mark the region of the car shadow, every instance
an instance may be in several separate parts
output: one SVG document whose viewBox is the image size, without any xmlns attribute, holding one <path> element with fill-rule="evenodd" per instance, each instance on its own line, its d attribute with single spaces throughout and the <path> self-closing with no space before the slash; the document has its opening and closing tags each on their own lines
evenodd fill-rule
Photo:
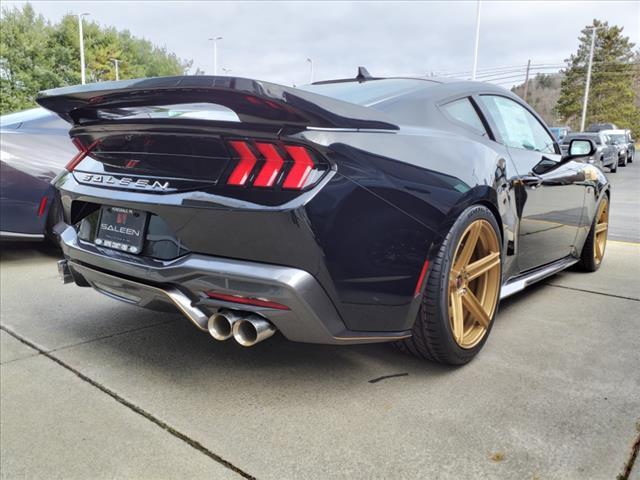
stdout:
<svg viewBox="0 0 640 480">
<path fill-rule="evenodd" d="M 37 257 L 37 258 L 48 257 L 54 261 L 63 258 L 62 251 L 55 245 L 47 241 L 39 242 L 26 242 L 0 241 L 0 261 L 8 263 L 20 262 L 30 258 Z"/>
<path fill-rule="evenodd" d="M 92 363 L 97 361 L 120 365 L 124 368 L 132 367 L 169 379 L 179 378 L 189 384 L 193 381 L 208 383 L 212 377 L 233 376 L 235 382 L 255 383 L 257 375 L 261 381 L 277 380 L 303 384 L 309 382 L 316 384 L 326 378 L 329 383 L 335 384 L 336 377 L 360 384 L 390 376 L 375 383 L 398 382 L 410 379 L 445 375 L 453 368 L 414 358 L 396 351 L 388 344 L 346 345 L 320 345 L 291 342 L 278 333 L 272 337 L 250 348 L 242 347 L 232 339 L 220 342 L 215 340 L 207 333 L 199 331 L 179 314 L 152 312 L 140 309 L 142 315 L 162 315 L 162 319 L 156 318 L 157 324 L 135 329 L 135 322 L 140 318 L 135 309 L 126 309 L 131 318 L 132 330 L 81 344 L 83 359 L 88 355 L 93 356 Z M 92 327 L 82 322 L 74 322 L 66 327 L 72 329 L 71 336 L 83 337 Z M 109 321 L 118 305 L 110 309 L 88 321 Z"/>
</svg>

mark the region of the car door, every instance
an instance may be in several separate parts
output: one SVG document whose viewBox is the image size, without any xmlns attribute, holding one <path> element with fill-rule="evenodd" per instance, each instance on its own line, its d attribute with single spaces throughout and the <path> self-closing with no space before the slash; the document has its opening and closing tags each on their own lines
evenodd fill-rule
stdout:
<svg viewBox="0 0 640 480">
<path fill-rule="evenodd" d="M 511 180 L 520 204 L 520 222 L 516 245 L 519 271 L 524 272 L 570 255 L 574 249 L 575 239 L 583 216 L 585 188 L 583 184 L 584 175 L 573 161 L 563 162 L 560 150 L 552 136 L 537 117 L 521 103 L 505 96 L 487 94 L 477 97 L 499 140 L 506 146 L 517 173 Z"/>
</svg>

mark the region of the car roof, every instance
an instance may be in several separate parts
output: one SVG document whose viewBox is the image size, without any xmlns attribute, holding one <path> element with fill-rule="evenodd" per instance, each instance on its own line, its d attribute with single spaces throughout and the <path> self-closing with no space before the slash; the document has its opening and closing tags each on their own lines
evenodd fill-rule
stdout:
<svg viewBox="0 0 640 480">
<path fill-rule="evenodd" d="M 626 134 L 627 132 L 627 130 L 623 129 L 609 129 L 605 130 L 600 131 L 605 134 Z"/>
</svg>

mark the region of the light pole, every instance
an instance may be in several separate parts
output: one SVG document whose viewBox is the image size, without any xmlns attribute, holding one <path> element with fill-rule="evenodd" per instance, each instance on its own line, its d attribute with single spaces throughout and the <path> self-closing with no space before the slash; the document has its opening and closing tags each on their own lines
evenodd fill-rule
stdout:
<svg viewBox="0 0 640 480">
<path fill-rule="evenodd" d="M 78 17 L 79 39 L 80 54 L 81 70 L 81 83 L 84 84 L 86 83 L 85 70 L 84 44 L 83 37 L 83 26 L 82 17 L 90 14 L 88 13 L 82 13 L 75 15 Z"/>
<path fill-rule="evenodd" d="M 110 59 L 114 62 L 115 68 L 115 80 L 118 81 L 119 79 L 119 60 L 115 58 Z"/>
<path fill-rule="evenodd" d="M 311 58 L 307 58 L 306 60 L 310 65 L 310 83 L 313 83 L 314 73 L 314 68 L 313 61 Z"/>
<path fill-rule="evenodd" d="M 209 38 L 209 40 L 214 42 L 214 75 L 217 75 L 217 65 L 218 61 L 217 44 L 218 40 L 222 40 L 223 39 L 222 35 L 217 37 Z"/>
<path fill-rule="evenodd" d="M 475 35 L 474 55 L 473 62 L 472 76 L 472 80 L 476 80 L 476 76 L 478 60 L 479 40 L 480 27 L 481 7 L 481 1 L 477 0 L 476 28 Z"/>
<path fill-rule="evenodd" d="M 591 76 L 593 59 L 595 43 L 596 34 L 598 27 L 593 26 L 592 29 L 592 34 L 589 57 L 585 89 L 581 119 L 581 124 L 580 131 L 584 131 L 585 125 L 589 91 L 590 87 Z"/>
</svg>

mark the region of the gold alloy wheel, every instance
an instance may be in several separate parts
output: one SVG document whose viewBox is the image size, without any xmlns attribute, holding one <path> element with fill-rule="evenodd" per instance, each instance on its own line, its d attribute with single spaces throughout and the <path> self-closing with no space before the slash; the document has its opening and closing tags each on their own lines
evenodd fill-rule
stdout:
<svg viewBox="0 0 640 480">
<path fill-rule="evenodd" d="M 449 277 L 449 319 L 454 339 L 461 348 L 471 348 L 478 344 L 485 335 L 496 309 L 501 278 L 501 261 L 499 241 L 493 228 L 487 220 L 479 219 L 470 224 L 462 235 L 455 252 Z"/>
<path fill-rule="evenodd" d="M 608 221 L 609 213 L 608 200 L 606 196 L 604 196 L 600 204 L 596 218 L 594 246 L 594 259 L 596 264 L 600 264 L 604 255 L 606 245 L 608 230 Z"/>
</svg>

